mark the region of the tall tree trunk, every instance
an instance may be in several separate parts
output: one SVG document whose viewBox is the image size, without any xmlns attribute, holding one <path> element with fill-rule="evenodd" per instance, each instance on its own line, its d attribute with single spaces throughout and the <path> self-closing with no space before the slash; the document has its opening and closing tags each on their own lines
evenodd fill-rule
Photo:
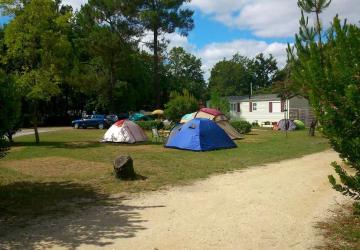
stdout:
<svg viewBox="0 0 360 250">
<path fill-rule="evenodd" d="M 69 104 L 69 86 L 66 82 L 65 86 L 64 91 L 65 89 L 65 108 L 64 112 L 65 111 L 64 115 L 67 117 L 68 116 Z"/>
<path fill-rule="evenodd" d="M 321 49 L 322 49 L 322 45 L 321 30 L 321 25 L 320 20 L 319 13 L 317 10 L 316 12 L 317 27 L 317 31 L 319 39 L 318 43 L 320 48 Z"/>
<path fill-rule="evenodd" d="M 113 64 L 111 61 L 110 70 L 110 85 L 108 91 L 109 107 L 108 105 L 109 111 L 110 113 L 114 113 L 114 97 L 113 92 L 115 87 L 114 68 Z"/>
<path fill-rule="evenodd" d="M 159 66 L 158 47 L 158 29 L 154 29 L 153 39 L 154 53 L 153 64 L 154 69 L 154 73 L 153 78 L 155 91 L 157 91 L 156 94 L 156 102 L 157 108 L 159 108 L 161 104 L 161 92 L 159 80 Z"/>
<path fill-rule="evenodd" d="M 36 144 L 39 144 L 40 142 L 40 140 L 38 130 L 38 105 L 37 101 L 35 101 L 33 109 L 34 109 L 33 112 L 33 119 L 32 123 L 33 123 L 34 132 L 35 136 Z"/>
<path fill-rule="evenodd" d="M 318 39 L 318 44 L 320 52 L 320 63 L 323 69 L 324 63 L 323 49 L 322 42 L 321 33 L 321 29 L 320 16 L 319 18 L 320 11 L 316 11 L 316 16 L 317 26 L 316 30 L 317 28 L 318 37 L 319 41 Z"/>
</svg>

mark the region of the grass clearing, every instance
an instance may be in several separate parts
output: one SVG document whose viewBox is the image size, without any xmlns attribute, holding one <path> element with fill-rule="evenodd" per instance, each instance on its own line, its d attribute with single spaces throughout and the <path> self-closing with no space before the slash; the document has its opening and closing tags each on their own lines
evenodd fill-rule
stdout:
<svg viewBox="0 0 360 250">
<path fill-rule="evenodd" d="M 98 143 L 102 136 L 105 130 L 88 129 L 86 130 L 69 130 L 45 133 L 41 134 L 41 145 L 35 145 L 33 136 L 26 136 L 15 138 L 16 142 L 7 156 L 0 161 L 0 207 L 1 213 L 0 220 L 13 216 L 50 213 L 58 210 L 59 204 L 72 203 L 85 199 L 92 200 L 98 200 L 113 194 L 154 190 L 171 185 L 186 184 L 197 179 L 205 178 L 213 174 L 242 169 L 250 166 L 283 160 L 321 151 L 329 148 L 327 139 L 320 137 L 308 137 L 306 131 L 296 131 L 288 134 L 287 139 L 284 133 L 275 131 L 263 130 L 257 130 L 247 135 L 245 139 L 237 141 L 238 147 L 234 149 L 205 152 L 194 152 L 163 148 L 163 145 L 149 142 L 131 145 Z M 136 172 L 146 179 L 134 181 L 121 181 L 114 178 L 112 163 L 115 157 L 122 154 L 129 155 L 133 158 Z"/>
</svg>

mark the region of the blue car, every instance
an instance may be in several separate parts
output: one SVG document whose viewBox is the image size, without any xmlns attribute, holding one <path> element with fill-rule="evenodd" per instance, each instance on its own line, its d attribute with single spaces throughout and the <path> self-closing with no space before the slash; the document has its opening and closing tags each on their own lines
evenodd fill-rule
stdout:
<svg viewBox="0 0 360 250">
<path fill-rule="evenodd" d="M 118 119 L 112 116 L 98 115 L 88 115 L 81 119 L 76 120 L 72 121 L 72 125 L 75 129 L 82 128 L 94 127 L 96 128 L 103 129 L 109 127 Z"/>
</svg>

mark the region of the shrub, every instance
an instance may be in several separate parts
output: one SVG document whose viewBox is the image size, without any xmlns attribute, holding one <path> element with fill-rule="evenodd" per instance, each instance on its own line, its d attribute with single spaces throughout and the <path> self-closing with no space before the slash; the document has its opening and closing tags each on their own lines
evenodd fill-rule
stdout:
<svg viewBox="0 0 360 250">
<path fill-rule="evenodd" d="M 252 124 L 252 127 L 259 127 L 260 126 L 258 122 L 252 122 L 251 126 Z"/>
<path fill-rule="evenodd" d="M 230 121 L 230 124 L 240 133 L 245 134 L 251 132 L 251 127 L 252 127 L 250 123 L 246 121 L 241 120 L 237 120 L 235 121 Z"/>
<path fill-rule="evenodd" d="M 148 121 L 136 121 L 135 123 L 139 125 L 142 129 L 146 130 L 150 130 L 155 127 L 158 129 L 162 129 L 164 126 L 162 122 L 163 121 L 155 120 L 152 120 Z"/>
<path fill-rule="evenodd" d="M 183 115 L 196 111 L 199 107 L 198 101 L 186 90 L 183 90 L 183 93 L 173 92 L 170 95 L 170 101 L 166 104 L 165 105 L 165 116 L 170 120 L 175 121 L 179 121 Z"/>
<path fill-rule="evenodd" d="M 227 98 L 221 97 L 219 93 L 215 91 L 214 90 L 211 94 L 211 98 L 209 104 L 211 109 L 212 108 L 217 109 L 219 110 L 227 116 L 229 116 L 230 109 L 229 100 L 228 102 Z"/>
<path fill-rule="evenodd" d="M 295 126 L 296 124 L 296 128 L 297 130 L 301 130 L 305 129 L 305 125 L 304 122 L 303 122 L 300 120 L 294 120 Z"/>
</svg>

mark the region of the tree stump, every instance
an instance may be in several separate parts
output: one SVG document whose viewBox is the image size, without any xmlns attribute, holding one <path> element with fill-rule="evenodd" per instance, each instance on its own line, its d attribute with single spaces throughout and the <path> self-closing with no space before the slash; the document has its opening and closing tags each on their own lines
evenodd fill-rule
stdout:
<svg viewBox="0 0 360 250">
<path fill-rule="evenodd" d="M 129 156 L 118 156 L 114 161 L 113 166 L 114 164 L 114 170 L 116 175 L 119 179 L 128 180 L 132 180 L 136 179 L 136 175 L 135 171 L 133 167 L 133 161 L 131 157 Z"/>
</svg>

